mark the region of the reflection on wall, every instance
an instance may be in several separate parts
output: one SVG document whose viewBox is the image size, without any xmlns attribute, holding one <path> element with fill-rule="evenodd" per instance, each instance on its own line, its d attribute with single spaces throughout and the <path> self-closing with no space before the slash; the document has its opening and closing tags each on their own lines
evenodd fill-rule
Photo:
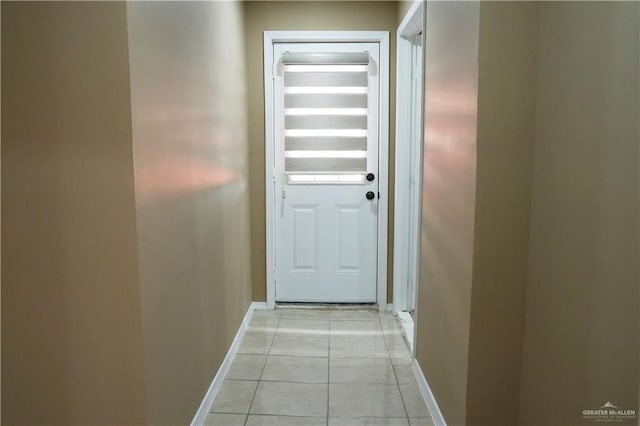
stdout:
<svg viewBox="0 0 640 426">
<path fill-rule="evenodd" d="M 422 192 L 420 284 L 417 314 L 418 321 L 417 358 L 449 424 L 465 424 L 465 415 L 472 270 L 476 161 L 478 10 L 478 3 L 433 2 L 427 3 L 425 49 L 425 109 Z"/>
<path fill-rule="evenodd" d="M 248 224 L 247 151 L 243 37 L 241 4 L 232 2 L 147 3 L 133 1 L 127 5 L 129 38 L 138 243 L 145 352 L 145 374 L 148 397 L 148 418 L 150 424 L 184 424 L 191 420 L 227 350 L 251 299 Z"/>
</svg>

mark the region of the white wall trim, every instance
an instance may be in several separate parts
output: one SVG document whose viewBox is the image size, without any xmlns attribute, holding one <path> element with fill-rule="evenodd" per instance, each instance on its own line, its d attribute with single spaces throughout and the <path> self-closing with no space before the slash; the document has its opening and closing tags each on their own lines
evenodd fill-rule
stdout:
<svg viewBox="0 0 640 426">
<path fill-rule="evenodd" d="M 403 335 L 411 353 L 413 354 L 415 353 L 414 348 L 415 335 L 414 330 L 415 325 L 412 316 L 407 312 L 398 312 L 397 314 L 401 329 Z"/>
<path fill-rule="evenodd" d="M 266 229 L 266 290 L 267 306 L 271 309 L 275 308 L 275 219 L 274 215 L 275 197 L 275 152 L 274 145 L 275 131 L 274 126 L 269 124 L 274 122 L 274 112 L 275 108 L 274 101 L 273 71 L 272 67 L 274 55 L 274 48 L 273 44 L 277 39 L 276 32 L 264 32 L 264 45 L 263 49 L 264 53 L 264 82 L 265 104 L 265 175 Z"/>
<path fill-rule="evenodd" d="M 274 142 L 275 134 L 273 126 L 274 116 L 274 89 L 273 84 L 274 42 L 371 42 L 380 44 L 380 62 L 379 66 L 380 78 L 379 97 L 380 101 L 379 116 L 379 148 L 378 159 L 379 163 L 378 178 L 380 197 L 378 201 L 378 226 L 377 303 L 380 309 L 384 309 L 387 304 L 387 262 L 388 216 L 389 194 L 388 190 L 389 126 L 389 32 L 385 31 L 264 31 L 264 66 L 265 116 L 265 164 L 266 236 L 266 285 L 267 307 L 272 310 L 275 306 L 275 220 L 273 213 L 275 209 L 275 155 Z"/>
<path fill-rule="evenodd" d="M 434 396 L 422 371 L 417 359 L 414 359 L 412 365 L 412 369 L 422 396 L 425 402 L 434 424 L 437 426 L 448 426 L 445 420 Z"/>
<path fill-rule="evenodd" d="M 269 309 L 266 302 L 254 302 L 256 301 L 252 302 L 253 310 L 264 310 Z"/>
<path fill-rule="evenodd" d="M 411 103 L 412 79 L 411 60 L 412 44 L 408 39 L 418 34 L 423 29 L 423 0 L 415 0 L 406 14 L 397 30 L 396 81 L 396 122 L 395 157 L 394 252 L 393 264 L 394 276 L 394 312 L 398 313 L 409 308 L 407 289 L 411 274 L 418 274 L 408 270 L 410 252 L 409 247 L 410 242 L 409 233 L 416 231 L 409 229 L 410 225 L 408 219 L 409 215 L 410 197 L 409 185 L 410 181 L 410 164 L 412 160 L 410 146 L 407 142 L 411 140 Z M 421 183 L 417 182 L 418 192 Z"/>
<path fill-rule="evenodd" d="M 378 201 L 378 253 L 377 296 L 378 306 L 387 306 L 387 255 L 388 233 L 388 216 L 389 194 L 388 188 L 389 172 L 388 162 L 389 156 L 389 45 L 389 32 L 376 32 L 380 45 L 380 82 L 379 101 L 380 105 L 379 112 L 379 153 L 378 157 L 379 167 L 379 187 L 380 197 Z"/>
<path fill-rule="evenodd" d="M 220 389 L 225 377 L 229 370 L 232 362 L 239 348 L 241 342 L 247 329 L 254 311 L 257 310 L 266 309 L 266 302 L 252 302 L 249 307 L 230 347 L 223 361 L 211 383 L 196 413 L 191 422 L 191 426 L 199 426 L 203 425 L 212 405 L 216 395 Z"/>
<path fill-rule="evenodd" d="M 411 53 L 410 44 L 398 36 L 397 42 L 396 65 L 396 126 L 395 149 L 395 189 L 394 212 L 394 227 L 393 292 L 394 312 L 398 313 L 405 308 L 405 302 L 407 298 L 406 291 L 408 283 L 408 276 L 407 265 L 408 253 L 407 222 L 409 198 L 407 189 L 409 185 L 409 174 L 406 167 L 409 161 L 409 150 L 402 142 L 408 140 L 407 130 L 408 126 L 404 124 L 407 120 L 410 110 L 407 102 L 401 102 L 402 95 L 409 92 L 410 78 L 403 67 Z"/>
<path fill-rule="evenodd" d="M 404 37 L 411 36 L 418 33 L 422 28 L 422 10 L 424 2 L 423 0 L 414 0 L 414 1 L 408 10 L 405 14 L 402 21 L 397 30 L 397 34 Z"/>
</svg>

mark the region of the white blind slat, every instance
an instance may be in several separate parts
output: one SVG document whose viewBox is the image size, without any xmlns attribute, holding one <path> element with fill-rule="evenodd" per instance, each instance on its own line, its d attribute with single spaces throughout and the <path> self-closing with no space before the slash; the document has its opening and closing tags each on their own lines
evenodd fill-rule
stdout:
<svg viewBox="0 0 640 426">
<path fill-rule="evenodd" d="M 317 87 L 367 87 L 368 74 L 366 72 L 354 73 L 319 72 L 299 73 L 295 73 L 285 72 L 284 76 L 285 86 L 292 87 L 306 86 Z"/>
<path fill-rule="evenodd" d="M 367 108 L 367 96 L 364 92 L 363 94 L 285 94 L 285 108 Z"/>
<path fill-rule="evenodd" d="M 367 147 L 367 142 L 366 138 L 325 138 L 319 137 L 311 138 L 298 137 L 294 138 L 285 138 L 285 151 L 314 150 L 357 150 L 366 151 Z"/>
<path fill-rule="evenodd" d="M 285 129 L 289 130 L 298 129 L 367 129 L 367 116 L 285 116 Z"/>
<path fill-rule="evenodd" d="M 366 158 L 285 158 L 285 169 L 289 172 L 324 172 L 345 173 L 366 172 Z"/>
</svg>

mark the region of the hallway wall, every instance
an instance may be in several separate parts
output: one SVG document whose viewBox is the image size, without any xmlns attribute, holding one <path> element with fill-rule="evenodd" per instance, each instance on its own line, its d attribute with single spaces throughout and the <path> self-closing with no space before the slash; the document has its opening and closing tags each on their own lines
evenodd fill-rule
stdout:
<svg viewBox="0 0 640 426">
<path fill-rule="evenodd" d="M 127 6 L 135 179 L 139 266 L 145 353 L 145 378 L 148 406 L 148 419 L 151 424 L 186 424 L 191 420 L 224 358 L 252 298 L 251 290 L 247 163 L 246 98 L 242 4 L 235 2 L 129 2 Z"/>
<path fill-rule="evenodd" d="M 416 356 L 449 425 L 465 425 L 474 231 L 476 172 L 478 55 L 479 2 L 430 2 L 426 5 L 425 24 L 425 92 L 420 264 L 420 281 L 418 294 Z"/>
<path fill-rule="evenodd" d="M 531 425 L 584 424 L 581 411 L 611 402 L 624 409 L 637 409 L 638 387 L 639 182 L 639 7 L 637 3 L 543 3 L 487 2 L 478 4 L 427 3 L 426 28 L 426 87 L 421 264 L 418 315 L 417 358 L 449 424 L 490 425 Z"/>
<path fill-rule="evenodd" d="M 143 348 L 137 261 L 126 28 L 125 3 L 2 2 L 2 335 L 2 424 L 141 424 L 146 422 Z"/>
<path fill-rule="evenodd" d="M 245 3 L 245 25 L 249 118 L 249 150 L 252 254 L 253 299 L 257 301 L 266 301 L 266 275 L 265 162 L 264 83 L 263 60 L 263 32 L 267 30 L 381 30 L 390 32 L 390 97 L 389 120 L 389 179 L 388 254 L 387 289 L 388 303 L 392 302 L 393 274 L 393 215 L 395 144 L 395 57 L 397 18 L 397 3 L 393 1 L 301 1 L 297 2 L 285 1 L 250 1 Z"/>
<path fill-rule="evenodd" d="M 524 297 L 526 286 L 529 243 L 529 226 L 531 199 L 531 177 L 533 160 L 536 96 L 538 26 L 538 4 L 534 2 L 488 2 L 480 2 L 478 104 L 478 132 L 473 279 L 470 320 L 469 363 L 467 394 L 467 421 L 469 425 L 512 426 L 517 425 L 524 327 Z"/>
<path fill-rule="evenodd" d="M 537 94 L 536 137 L 534 160 L 530 250 L 520 413 L 520 424 L 591 424 L 581 420 L 582 410 L 598 408 L 608 401 L 623 409 L 638 409 L 638 372 L 639 254 L 639 104 L 639 4 L 635 2 L 571 3 L 554 2 L 541 4 Z"/>
<path fill-rule="evenodd" d="M 75 2 L 71 3 L 2 2 L 2 198 L 4 210 L 2 217 L 2 386 L 3 424 L 187 424 L 195 413 L 225 355 L 251 300 L 247 167 L 246 106 L 242 4 L 232 2 L 174 3 Z"/>
</svg>

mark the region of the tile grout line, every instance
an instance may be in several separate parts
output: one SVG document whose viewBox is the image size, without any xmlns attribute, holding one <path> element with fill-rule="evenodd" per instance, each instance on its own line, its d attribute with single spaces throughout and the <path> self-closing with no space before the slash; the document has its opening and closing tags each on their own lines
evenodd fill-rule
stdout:
<svg viewBox="0 0 640 426">
<path fill-rule="evenodd" d="M 410 420 L 406 405 L 400 384 L 393 364 L 393 360 L 385 334 L 384 328 L 382 326 L 382 321 L 379 316 L 380 327 L 382 331 L 383 337 L 389 358 L 396 383 L 400 397 L 406 416 L 407 424 L 411 425 L 410 424 Z"/>
<path fill-rule="evenodd" d="M 279 314 L 277 321 L 275 329 L 265 356 L 265 361 L 260 372 L 255 389 L 252 396 L 251 401 L 248 408 L 243 426 L 247 425 L 249 415 L 252 407 L 254 403 L 258 388 L 260 384 L 265 367 L 268 360 L 269 354 L 277 333 L 281 319 L 281 317 Z"/>
<path fill-rule="evenodd" d="M 291 355 L 287 353 L 270 355 L 275 343 L 275 338 L 281 330 L 280 327 L 284 325 L 283 320 L 291 319 L 298 320 L 302 318 L 285 318 L 280 315 L 275 318 L 275 330 L 268 344 L 265 356 L 265 360 L 258 377 L 256 387 L 252 395 L 248 411 L 245 415 L 244 426 L 248 425 L 248 417 L 256 398 L 259 384 L 263 382 L 270 382 L 271 380 L 263 380 L 267 361 L 270 356 L 282 356 L 315 358 L 319 359 L 326 358 L 321 356 L 295 355 Z M 372 357 L 372 359 L 388 359 L 392 368 L 396 385 L 400 394 L 405 414 L 406 421 L 410 422 L 405 401 L 400 388 L 400 383 L 395 369 L 393 363 L 392 353 L 390 349 L 390 340 L 386 338 L 385 329 L 382 325 L 383 317 L 377 313 L 371 322 L 376 323 L 380 329 L 373 334 L 381 333 L 384 341 L 386 352 L 384 357 Z M 327 356 L 326 355 L 327 369 L 327 388 L 326 425 L 328 426 L 330 421 L 330 371 L 331 349 L 331 341 L 333 326 L 337 326 L 341 322 L 336 323 L 329 317 Z M 324 318 L 307 319 L 308 321 L 325 322 Z M 355 319 L 345 318 L 335 319 L 335 321 L 351 320 L 356 321 Z M 341 359 L 357 359 L 361 357 L 347 357 L 341 357 Z M 292 417 L 319 417 L 305 415 Z M 313 383 L 311 382 L 299 382 L 293 381 L 290 383 Z M 272 380 L 278 382 L 283 380 Z M 291 417 L 289 414 L 285 416 Z M 368 332 L 370 330 L 363 330 Z"/>
</svg>

